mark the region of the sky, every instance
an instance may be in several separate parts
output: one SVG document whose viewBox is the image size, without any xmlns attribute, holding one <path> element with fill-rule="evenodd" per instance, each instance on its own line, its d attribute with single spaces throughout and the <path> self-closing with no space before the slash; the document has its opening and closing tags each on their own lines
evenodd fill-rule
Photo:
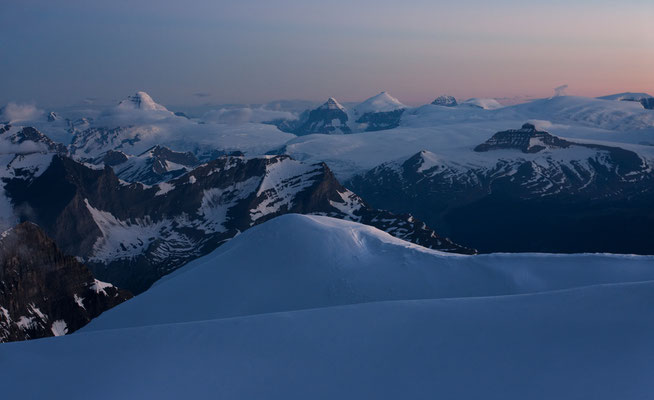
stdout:
<svg viewBox="0 0 654 400">
<path fill-rule="evenodd" d="M 568 94 L 595 96 L 627 91 L 654 93 L 654 0 L 493 0 L 348 0 L 313 1 L 309 0 L 105 0 L 0 0 L 0 105 L 11 101 L 53 106 L 92 102 L 109 104 L 142 89 L 164 105 L 187 105 L 264 102 L 281 99 L 323 100 L 332 95 L 342 101 L 359 101 L 385 90 L 407 104 L 422 104 L 444 93 L 462 98 L 477 97 L 516 98 L 550 96 L 556 86 L 569 85 Z"/>
</svg>

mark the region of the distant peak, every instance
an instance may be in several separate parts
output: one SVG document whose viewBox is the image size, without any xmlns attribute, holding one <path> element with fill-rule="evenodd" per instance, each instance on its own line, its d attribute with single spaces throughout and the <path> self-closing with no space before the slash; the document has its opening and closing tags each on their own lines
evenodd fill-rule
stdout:
<svg viewBox="0 0 654 400">
<path fill-rule="evenodd" d="M 455 97 L 450 95 L 441 95 L 430 104 L 435 105 L 449 107 L 454 107 L 458 105 L 458 103 Z"/>
<path fill-rule="evenodd" d="M 331 97 L 319 108 L 322 109 L 335 109 L 344 110 L 344 108 L 335 98 Z"/>
<path fill-rule="evenodd" d="M 136 109 L 142 110 L 161 111 L 168 111 L 165 107 L 155 102 L 152 98 L 148 93 L 142 91 L 138 91 L 133 95 L 129 96 L 124 100 L 120 102 L 118 106 L 119 108 Z"/>
<path fill-rule="evenodd" d="M 362 115 L 367 113 L 384 112 L 389 112 L 408 108 L 396 98 L 385 91 L 383 91 L 378 94 L 357 105 L 355 109 L 358 114 Z"/>
</svg>

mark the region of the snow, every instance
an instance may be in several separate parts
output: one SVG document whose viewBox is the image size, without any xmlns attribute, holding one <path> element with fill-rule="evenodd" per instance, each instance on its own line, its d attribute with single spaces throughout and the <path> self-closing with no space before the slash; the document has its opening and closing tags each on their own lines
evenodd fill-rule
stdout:
<svg viewBox="0 0 654 400">
<path fill-rule="evenodd" d="M 335 99 L 336 98 L 330 97 L 325 103 L 318 108 L 319 109 L 327 109 L 332 110 L 336 109 L 340 110 L 345 111 L 345 108 Z"/>
<path fill-rule="evenodd" d="M 94 279 L 94 283 L 91 285 L 90 289 L 94 291 L 98 294 L 102 293 L 103 295 L 107 296 L 106 290 L 104 289 L 113 287 L 113 285 L 109 283 L 103 282 L 96 279 Z"/>
<path fill-rule="evenodd" d="M 261 181 L 261 177 L 254 176 L 245 181 L 236 183 L 225 188 L 215 188 L 204 190 L 200 209 L 198 210 L 198 214 L 204 217 L 204 222 L 199 228 L 208 233 L 219 232 L 226 232 L 225 224 L 228 220 L 228 213 L 229 209 L 235 206 L 239 201 L 244 199 L 251 195 L 257 188 Z"/>
<path fill-rule="evenodd" d="M 298 193 L 310 187 L 315 181 L 312 179 L 323 172 L 321 165 L 311 165 L 302 163 L 289 158 L 282 158 L 270 160 L 274 162 L 266 166 L 266 173 L 261 182 L 257 191 L 257 197 L 261 196 L 265 194 L 264 199 L 258 206 L 251 211 L 251 219 L 255 221 L 267 215 L 281 210 L 291 208 L 293 200 Z"/>
<path fill-rule="evenodd" d="M 399 127 L 395 129 L 346 135 L 321 135 L 317 134 L 298 137 L 288 142 L 285 147 L 286 153 L 299 160 L 312 163 L 324 161 L 342 182 L 356 174 L 363 173 L 383 163 L 407 158 L 425 150 L 446 161 L 457 163 L 478 164 L 478 157 L 471 149 L 492 137 L 496 132 L 519 128 L 526 122 L 530 122 L 554 135 L 577 142 L 601 144 L 629 149 L 650 160 L 654 159 L 654 146 L 642 145 L 641 142 L 654 143 L 651 138 L 654 133 L 654 112 L 642 108 L 637 102 L 615 102 L 579 97 L 561 96 L 555 98 L 535 101 L 493 110 L 486 110 L 474 107 L 439 107 L 428 105 L 405 111 Z M 501 154 L 495 154 L 486 161 L 480 160 L 486 165 L 494 165 Z M 501 155 L 511 158 L 516 157 L 514 152 Z M 564 157 L 572 156 L 568 151 Z M 579 156 L 587 156 L 585 152 Z"/>
<path fill-rule="evenodd" d="M 74 294 L 74 299 L 77 305 L 81 308 L 85 309 L 84 303 L 83 302 L 84 298 L 79 296 L 80 295 Z M 95 285 L 95 282 L 94 283 Z"/>
<path fill-rule="evenodd" d="M 167 182 L 163 182 L 159 184 L 158 185 L 159 189 L 155 194 L 155 196 L 158 196 L 163 195 L 169 192 L 175 188 L 176 187 L 172 184 Z"/>
<path fill-rule="evenodd" d="M 355 113 L 360 116 L 367 113 L 386 112 L 394 111 L 400 109 L 406 109 L 407 107 L 398 100 L 386 92 L 381 92 L 381 93 L 370 98 L 361 103 L 354 108 Z"/>
<path fill-rule="evenodd" d="M 654 257 L 586 255 L 557 255 L 501 254 L 474 256 L 462 256 L 430 250 L 395 238 L 386 233 L 366 225 L 325 217 L 288 214 L 249 229 L 208 255 L 195 261 L 155 284 L 149 291 L 103 314 L 84 329 L 91 330 L 184 322 L 376 301 L 439 298 L 493 296 L 521 294 L 599 284 L 654 280 Z"/>
<path fill-rule="evenodd" d="M 19 328 L 24 330 L 27 329 L 31 328 L 35 323 L 34 318 L 25 316 L 20 316 L 16 324 Z"/>
<path fill-rule="evenodd" d="M 503 107 L 498 101 L 494 99 L 480 98 L 471 98 L 461 103 L 461 105 L 468 106 L 472 106 L 480 108 L 486 110 L 493 110 L 498 109 Z"/>
<path fill-rule="evenodd" d="M 134 95 L 130 96 L 126 99 L 120 102 L 117 107 L 120 109 L 135 109 L 149 111 L 168 111 L 165 107 L 155 102 L 150 95 L 143 91 L 139 91 Z"/>
<path fill-rule="evenodd" d="M 64 337 L 2 344 L 0 384 L 6 396 L 77 398 L 93 393 L 99 398 L 261 398 L 430 399 L 434 398 L 489 399 L 646 399 L 654 388 L 649 375 L 654 357 L 654 257 L 597 255 L 496 254 L 484 256 L 448 255 L 409 244 L 370 227 L 324 217 L 287 215 L 250 229 L 212 253 L 163 279 L 147 292 L 103 314 L 82 331 Z M 26 379 L 38 381 L 39 385 L 25 385 Z M 89 369 L 89 354 L 95 366 Z"/>
<path fill-rule="evenodd" d="M 646 93 L 638 93 L 627 92 L 611 95 L 598 97 L 598 99 L 606 100 L 623 101 L 639 101 L 645 98 L 649 98 L 654 97 Z"/>
<path fill-rule="evenodd" d="M 63 320 L 57 320 L 52 323 L 51 328 L 51 332 L 52 332 L 54 336 L 61 336 L 65 335 L 68 331 L 67 325 L 65 321 Z"/>
<path fill-rule="evenodd" d="M 133 221 L 124 221 L 120 220 L 110 213 L 94 208 L 85 198 L 85 203 L 94 221 L 100 230 L 102 234 L 94 244 L 93 251 L 93 259 L 100 260 L 107 262 L 119 259 L 128 259 L 133 258 L 145 251 L 153 240 L 159 236 L 160 232 L 169 227 L 172 222 L 168 220 L 154 222 L 148 219 L 137 219 Z"/>
</svg>

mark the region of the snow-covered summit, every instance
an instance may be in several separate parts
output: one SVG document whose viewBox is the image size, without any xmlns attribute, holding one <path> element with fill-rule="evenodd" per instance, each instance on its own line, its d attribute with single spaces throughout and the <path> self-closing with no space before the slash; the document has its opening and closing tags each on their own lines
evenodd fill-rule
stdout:
<svg viewBox="0 0 654 400">
<path fill-rule="evenodd" d="M 338 110 L 345 111 L 345 109 L 335 98 L 331 97 L 317 109 L 320 110 Z"/>
<path fill-rule="evenodd" d="M 359 104 L 354 109 L 357 115 L 363 115 L 367 113 L 388 112 L 408 108 L 397 99 L 384 91 Z"/>
<path fill-rule="evenodd" d="M 140 110 L 159 111 L 168 111 L 164 106 L 159 104 L 154 101 L 150 95 L 142 91 L 138 91 L 133 95 L 129 96 L 118 104 L 118 109 L 125 109 L 129 110 L 136 109 Z"/>
<path fill-rule="evenodd" d="M 487 110 L 492 110 L 499 109 L 503 107 L 497 100 L 488 98 L 472 98 L 460 103 L 464 105 L 480 108 Z"/>
</svg>

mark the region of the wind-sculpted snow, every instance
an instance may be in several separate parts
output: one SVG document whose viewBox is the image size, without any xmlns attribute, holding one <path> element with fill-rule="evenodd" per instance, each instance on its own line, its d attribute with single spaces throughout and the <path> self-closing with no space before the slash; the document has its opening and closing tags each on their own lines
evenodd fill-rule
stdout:
<svg viewBox="0 0 654 400">
<path fill-rule="evenodd" d="M 104 314 L 89 325 L 86 330 L 139 326 L 192 321 L 377 301 L 437 298 L 477 297 L 522 294 L 600 284 L 654 280 L 654 257 L 594 255 L 499 254 L 475 256 L 454 255 L 427 249 L 396 238 L 373 227 L 326 217 L 291 214 L 278 217 L 243 233 L 213 253 L 195 261 L 162 280 L 134 300 Z M 192 289 L 194 296 L 185 296 Z"/>
<path fill-rule="evenodd" d="M 0 384 L 5 395 L 28 397 L 82 398 L 91 393 L 97 398 L 136 397 L 175 398 L 305 398 L 384 399 L 483 398 L 508 400 L 537 399 L 645 399 L 654 388 L 649 375 L 654 357 L 654 286 L 652 257 L 597 255 L 556 256 L 540 254 L 456 256 L 431 251 L 396 239 L 370 227 L 322 217 L 286 215 L 253 228 L 214 253 L 174 273 L 143 294 L 109 311 L 79 333 L 58 338 L 2 345 Z M 36 380 L 39 385 L 24 385 L 25 379 Z M 60 384 L 74 378 L 75 384 Z"/>
</svg>

